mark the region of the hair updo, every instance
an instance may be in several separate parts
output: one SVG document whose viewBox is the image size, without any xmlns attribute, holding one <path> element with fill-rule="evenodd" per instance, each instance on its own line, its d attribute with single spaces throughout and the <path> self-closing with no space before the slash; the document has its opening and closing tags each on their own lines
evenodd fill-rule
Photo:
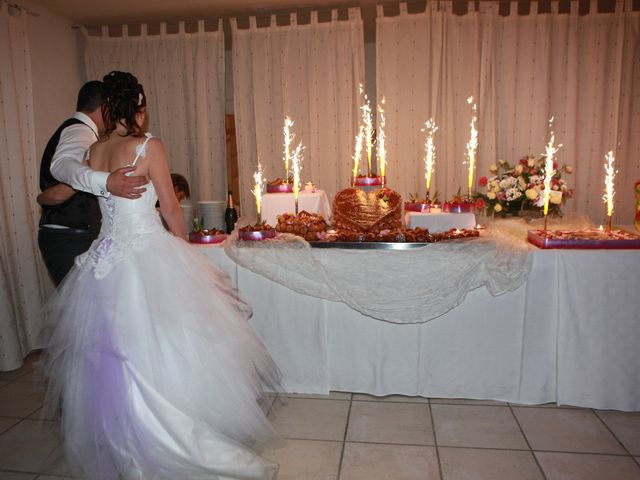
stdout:
<svg viewBox="0 0 640 480">
<path fill-rule="evenodd" d="M 123 125 L 126 129 L 125 135 L 141 136 L 143 132 L 141 127 L 136 123 L 136 115 L 146 107 L 146 97 L 142 86 L 138 81 L 136 77 L 129 73 L 117 71 L 113 71 L 103 77 L 104 95 L 105 101 L 102 112 L 105 128 L 105 134 L 108 135 L 115 130 L 118 124 Z"/>
</svg>

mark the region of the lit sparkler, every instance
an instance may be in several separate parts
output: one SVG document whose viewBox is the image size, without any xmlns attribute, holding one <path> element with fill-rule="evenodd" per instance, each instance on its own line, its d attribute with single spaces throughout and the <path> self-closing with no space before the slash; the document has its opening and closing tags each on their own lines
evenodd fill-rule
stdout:
<svg viewBox="0 0 640 480">
<path fill-rule="evenodd" d="M 359 164 L 362 154 L 364 139 L 364 126 L 360 125 L 358 134 L 355 139 L 355 146 L 353 158 L 353 165 L 352 186 L 355 186 L 355 182 L 358 174 L 359 168 Z"/>
<path fill-rule="evenodd" d="M 361 108 L 362 112 L 362 122 L 367 149 L 367 175 L 369 178 L 372 174 L 372 164 L 373 142 L 373 137 L 374 131 L 373 127 L 372 112 L 370 102 L 366 94 L 364 94 L 362 85 L 360 85 L 360 93 L 364 98 L 364 103 Z"/>
<path fill-rule="evenodd" d="M 291 159 L 291 146 L 293 141 L 295 137 L 295 133 L 292 132 L 291 129 L 294 123 L 290 117 L 286 116 L 285 118 L 283 130 L 284 134 L 284 151 L 285 173 L 285 178 L 284 176 L 285 183 L 289 183 L 289 167 Z"/>
<path fill-rule="evenodd" d="M 472 105 L 472 119 L 470 125 L 470 139 L 467 144 L 468 170 L 468 189 L 469 197 L 471 200 L 472 194 L 473 180 L 474 176 L 476 159 L 476 152 L 478 145 L 477 115 L 477 106 L 472 95 L 467 100 L 468 104 Z"/>
<path fill-rule="evenodd" d="M 258 170 L 253 174 L 254 182 L 254 186 L 252 192 L 255 197 L 257 214 L 257 223 L 260 224 L 261 222 L 261 213 L 262 193 L 262 189 L 265 182 L 263 175 L 263 171 L 262 167 L 260 163 L 258 163 Z"/>
<path fill-rule="evenodd" d="M 550 137 L 548 144 L 546 146 L 544 177 L 543 204 L 543 211 L 545 219 L 545 226 L 544 230 L 546 231 L 546 222 L 548 211 L 549 201 L 551 193 L 551 182 L 552 178 L 556 173 L 553 166 L 554 162 L 554 156 L 562 145 L 554 146 L 555 136 L 553 129 L 553 125 L 554 117 L 551 117 L 549 121 Z"/>
<path fill-rule="evenodd" d="M 608 227 L 608 231 L 611 231 L 612 217 L 613 209 L 614 211 L 613 201 L 615 193 L 614 188 L 614 179 L 618 171 L 614 169 L 614 164 L 615 158 L 612 151 L 609 151 L 605 156 L 606 162 L 604 166 L 605 170 L 605 192 L 603 196 L 603 200 L 607 205 Z"/>
<path fill-rule="evenodd" d="M 293 173 L 293 189 L 295 210 L 295 214 L 298 215 L 298 201 L 300 186 L 300 173 L 302 168 L 301 164 L 302 160 L 302 151 L 304 148 L 301 143 L 296 147 L 291 156 L 292 165 Z"/>
<path fill-rule="evenodd" d="M 378 172 L 381 178 L 381 186 L 384 187 L 385 183 L 386 168 L 387 162 L 385 142 L 385 134 L 384 130 L 385 126 L 385 119 L 383 107 L 385 103 L 384 96 L 377 107 L 377 111 L 380 116 L 380 120 L 378 125 L 377 144 L 377 157 L 379 166 L 379 170 Z"/>
<path fill-rule="evenodd" d="M 429 202 L 430 196 L 430 185 L 434 169 L 436 157 L 436 149 L 434 141 L 434 135 L 438 128 L 432 118 L 425 123 L 425 128 L 421 130 L 427 132 L 427 138 L 425 142 L 425 169 L 426 191 L 427 202 Z"/>
</svg>

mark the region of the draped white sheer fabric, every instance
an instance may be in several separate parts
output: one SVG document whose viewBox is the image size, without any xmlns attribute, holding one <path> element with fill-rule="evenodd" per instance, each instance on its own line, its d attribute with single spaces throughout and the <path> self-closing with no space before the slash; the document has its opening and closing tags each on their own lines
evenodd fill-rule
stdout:
<svg viewBox="0 0 640 480">
<path fill-rule="evenodd" d="M 317 12 L 312 12 L 310 24 L 299 25 L 295 14 L 291 15 L 290 25 L 278 26 L 273 15 L 270 27 L 258 28 L 255 17 L 250 18 L 250 29 L 239 29 L 235 19 L 231 20 L 232 36 L 235 118 L 237 138 L 241 204 L 243 213 L 256 214 L 251 190 L 254 172 L 259 161 L 264 168 L 266 178 L 271 180 L 285 175 L 283 156 L 283 132 L 284 120 L 287 115 L 294 121 L 295 145 L 300 141 L 305 145 L 302 177 L 304 181 L 313 181 L 332 198 L 336 192 L 349 185 L 351 158 L 358 122 L 358 86 L 364 80 L 364 51 L 362 21 L 359 8 L 349 9 L 349 20 L 339 20 L 337 11 L 333 10 L 331 22 L 319 22 Z"/>
<path fill-rule="evenodd" d="M 147 35 L 147 25 L 141 25 L 141 35 L 129 36 L 127 26 L 123 26 L 122 36 L 109 38 L 109 33 L 105 27 L 101 36 L 86 35 L 85 60 L 88 79 L 99 79 L 112 70 L 131 71 L 145 88 L 150 131 L 161 139 L 167 151 L 172 171 L 183 174 L 190 182 L 193 199 L 209 200 L 213 199 L 222 200 L 226 198 L 226 151 L 224 117 L 225 95 L 224 40 L 221 21 L 216 31 L 206 32 L 204 21 L 198 21 L 198 32 L 186 33 L 183 21 L 179 25 L 179 32 L 174 34 L 167 33 L 165 24 L 160 24 L 160 35 Z"/>
<path fill-rule="evenodd" d="M 38 213 L 35 199 L 38 188 L 38 170 L 39 161 L 36 157 L 33 114 L 30 58 L 26 27 L 25 12 L 11 8 L 4 2 L 0 1 L 0 235 L 0 371 L 16 369 L 21 365 L 23 357 L 33 349 L 42 347 L 42 322 L 38 315 L 45 298 L 45 274 L 39 255 L 37 243 Z"/>
<path fill-rule="evenodd" d="M 385 17 L 379 8 L 377 22 L 377 97 L 386 97 L 386 105 L 389 185 L 403 193 L 425 192 L 424 169 L 424 134 L 419 130 L 431 116 L 440 128 L 436 134 L 437 162 L 431 188 L 450 198 L 460 187 L 466 193 L 468 176 L 464 150 L 470 133 L 471 110 L 465 99 L 473 94 L 478 104 L 479 145 L 475 184 L 480 176 L 487 175 L 489 165 L 501 158 L 513 163 L 526 154 L 541 154 L 548 139 L 548 119 L 555 116 L 556 142 L 564 145 L 558 154 L 558 161 L 574 166 L 574 174 L 564 177 L 575 190 L 575 197 L 567 202 L 565 210 L 586 213 L 595 223 L 602 223 L 606 211 L 601 199 L 604 187 L 604 156 L 609 149 L 615 152 L 617 170 L 614 221 L 632 224 L 634 212 L 633 183 L 640 178 L 640 123 L 637 118 L 640 106 L 640 12 L 632 12 L 632 1 L 616 2 L 616 13 L 597 13 L 597 1 L 592 1 L 588 15 L 578 15 L 578 1 L 572 1 L 570 13 L 557 13 L 558 2 L 551 2 L 552 13 L 538 13 L 538 2 L 531 2 L 530 15 L 518 15 L 513 7 L 510 16 L 499 16 L 497 3 L 479 2 L 480 10 L 461 16 L 451 13 L 451 1 L 429 1 L 425 13 L 409 14 L 404 3 L 399 16 Z"/>
</svg>

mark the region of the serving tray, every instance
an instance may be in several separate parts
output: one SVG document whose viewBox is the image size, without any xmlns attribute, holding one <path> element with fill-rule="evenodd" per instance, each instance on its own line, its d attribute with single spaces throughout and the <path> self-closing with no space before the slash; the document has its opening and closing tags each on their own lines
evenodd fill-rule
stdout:
<svg viewBox="0 0 640 480">
<path fill-rule="evenodd" d="M 528 230 L 528 241 L 534 245 L 542 249 L 640 249 L 640 236 L 621 230 L 614 230 L 612 235 L 609 239 L 603 233 L 602 238 L 555 238 L 549 234 L 554 235 L 551 230 L 547 234 L 542 230 Z M 621 235 L 618 236 L 628 236 L 633 238 L 616 238 L 616 231 Z"/>
<path fill-rule="evenodd" d="M 371 249 L 396 250 L 407 250 L 424 247 L 433 244 L 428 242 L 339 242 L 313 241 L 309 243 L 312 248 L 329 248 L 352 249 L 356 249 L 367 250 Z"/>
</svg>

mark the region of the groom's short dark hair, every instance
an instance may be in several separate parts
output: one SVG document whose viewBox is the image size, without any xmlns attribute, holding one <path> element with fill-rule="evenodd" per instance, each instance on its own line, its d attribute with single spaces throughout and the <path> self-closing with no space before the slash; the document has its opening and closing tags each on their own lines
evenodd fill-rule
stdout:
<svg viewBox="0 0 640 480">
<path fill-rule="evenodd" d="M 100 108 L 104 101 L 104 91 L 103 84 L 101 81 L 94 80 L 85 83 L 81 88 L 78 94 L 76 109 L 77 112 L 90 113 Z"/>
</svg>

